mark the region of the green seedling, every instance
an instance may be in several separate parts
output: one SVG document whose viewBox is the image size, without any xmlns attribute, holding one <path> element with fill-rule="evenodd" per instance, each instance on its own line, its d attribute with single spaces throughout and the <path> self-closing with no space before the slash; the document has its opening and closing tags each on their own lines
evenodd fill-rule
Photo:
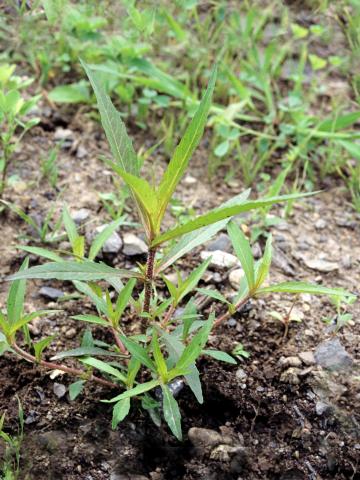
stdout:
<svg viewBox="0 0 360 480">
<path fill-rule="evenodd" d="M 0 69 L 0 142 L 1 147 L 0 162 L 0 199 L 2 196 L 6 185 L 9 169 L 15 158 L 15 153 L 24 135 L 28 131 L 39 122 L 39 118 L 28 116 L 36 105 L 41 96 L 33 96 L 26 100 L 21 91 L 32 83 L 33 79 L 23 80 L 14 74 L 15 69 L 15 65 L 1 64 Z M 20 135 L 16 132 L 20 130 Z"/>
<path fill-rule="evenodd" d="M 196 363 L 200 356 L 209 355 L 218 360 L 235 363 L 234 357 L 225 352 L 209 350 L 206 346 L 210 333 L 232 315 L 236 314 L 249 299 L 276 292 L 294 294 L 305 293 L 328 295 L 342 299 L 352 297 L 346 291 L 302 282 L 286 282 L 265 287 L 271 263 L 271 236 L 268 237 L 263 257 L 255 263 L 249 242 L 232 218 L 243 213 L 269 207 L 275 203 L 292 201 L 310 194 L 275 195 L 258 199 L 249 199 L 250 191 L 245 191 L 213 210 L 167 229 L 162 228 L 162 220 L 176 189 L 188 166 L 191 156 L 201 140 L 211 106 L 216 77 L 216 67 L 212 72 L 207 89 L 158 184 L 150 182 L 139 161 L 120 115 L 105 92 L 97 74 L 87 64 L 82 64 L 94 89 L 103 126 L 114 158 L 105 162 L 128 186 L 145 234 L 148 250 L 147 262 L 134 270 L 112 268 L 103 263 L 96 263 L 94 254 L 84 260 L 82 243 L 65 209 L 64 221 L 70 241 L 81 261 L 56 261 L 22 270 L 11 277 L 15 283 L 30 278 L 52 278 L 71 281 L 94 302 L 98 314 L 74 316 L 77 320 L 100 324 L 114 339 L 114 345 L 96 346 L 82 345 L 80 350 L 57 354 L 56 359 L 74 356 L 86 367 L 85 371 L 52 364 L 52 368 L 59 368 L 80 377 L 72 388 L 72 397 L 79 393 L 85 381 L 92 380 L 118 389 L 117 395 L 103 401 L 114 404 L 112 426 L 116 427 L 127 415 L 131 406 L 138 400 L 158 425 L 161 412 L 174 436 L 181 440 L 181 413 L 174 394 L 174 381 L 185 380 L 199 402 L 203 402 L 200 376 Z M 211 292 L 212 299 L 225 305 L 227 310 L 216 319 L 214 309 L 203 318 L 197 310 L 193 296 L 211 259 L 206 260 L 184 279 L 179 274 L 177 281 L 170 280 L 165 271 L 184 255 L 226 227 L 244 272 L 235 300 L 230 303 L 218 293 Z M 129 333 L 124 320 L 129 311 L 135 320 L 134 329 Z M 168 291 L 164 296 L 158 292 L 158 277 L 163 279 Z M 16 353 L 30 360 L 29 355 L 17 346 Z M 99 280 L 105 280 L 112 288 L 100 287 Z M 94 370 L 101 371 L 102 377 L 94 376 Z M 50 363 L 42 360 L 41 365 L 50 367 Z M 247 356 L 238 350 L 236 355 Z M 178 312 L 183 303 L 186 308 Z M 112 289 L 116 292 L 112 299 Z M 14 349 L 14 342 L 9 346 Z"/>
<path fill-rule="evenodd" d="M 20 460 L 21 456 L 20 453 L 24 435 L 24 414 L 22 406 L 18 397 L 17 396 L 18 406 L 18 432 L 16 436 L 8 434 L 4 429 L 5 423 L 5 412 L 0 417 L 0 438 L 5 442 L 5 449 L 3 458 L 1 462 L 0 471 L 2 480 L 18 480 L 20 473 Z"/>
<path fill-rule="evenodd" d="M 115 231 L 122 225 L 128 225 L 125 216 L 119 217 L 108 225 L 94 237 L 89 249 L 86 253 L 86 241 L 85 236 L 80 234 L 78 227 L 72 218 L 68 209 L 65 205 L 60 220 L 65 229 L 65 236 L 61 235 L 58 239 L 67 238 L 71 247 L 71 251 L 57 252 L 39 247 L 33 246 L 21 246 L 20 248 L 25 251 L 56 262 L 62 262 L 63 259 L 62 254 L 69 258 L 69 255 L 73 257 L 75 261 L 81 262 L 86 260 L 93 261 L 100 252 L 104 244 Z M 61 223 L 57 229 L 58 231 L 60 229 Z"/>
<path fill-rule="evenodd" d="M 59 230 L 61 226 L 61 219 L 56 222 L 52 226 L 52 221 L 55 211 L 56 207 L 55 205 L 49 210 L 44 219 L 40 224 L 36 221 L 36 219 L 29 215 L 23 210 L 18 206 L 12 203 L 8 202 L 4 200 L 0 200 L 0 203 L 8 208 L 22 219 L 31 229 L 33 233 L 29 237 L 38 242 L 45 243 L 53 243 L 59 241 L 63 237 L 59 234 Z"/>
<path fill-rule="evenodd" d="M 52 148 L 47 156 L 43 157 L 41 161 L 41 169 L 42 179 L 47 180 L 52 188 L 56 189 L 58 178 L 58 168 L 57 164 L 59 149 L 60 151 L 60 146 L 55 146 L 57 147 Z"/>
</svg>

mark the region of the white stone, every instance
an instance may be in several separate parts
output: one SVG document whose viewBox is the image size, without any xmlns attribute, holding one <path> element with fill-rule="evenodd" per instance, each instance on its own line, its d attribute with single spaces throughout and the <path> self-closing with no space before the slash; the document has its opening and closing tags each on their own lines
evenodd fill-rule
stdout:
<svg viewBox="0 0 360 480">
<path fill-rule="evenodd" d="M 219 250 L 213 251 L 205 251 L 201 252 L 201 257 L 203 261 L 211 257 L 210 266 L 220 268 L 231 268 L 240 265 L 240 263 L 236 256 L 226 252 Z"/>
<path fill-rule="evenodd" d="M 123 245 L 124 243 L 123 253 L 128 256 L 142 255 L 148 252 L 148 248 L 145 242 L 135 235 L 131 233 L 126 233 L 123 237 Z"/>
<path fill-rule="evenodd" d="M 231 286 L 236 290 L 240 287 L 240 282 L 244 275 L 244 272 L 242 268 L 240 268 L 230 272 L 229 277 L 229 281 Z"/>
</svg>

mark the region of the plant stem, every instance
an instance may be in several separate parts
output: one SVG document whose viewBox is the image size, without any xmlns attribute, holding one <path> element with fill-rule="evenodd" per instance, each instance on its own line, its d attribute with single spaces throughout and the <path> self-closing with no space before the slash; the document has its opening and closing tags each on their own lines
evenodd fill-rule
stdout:
<svg viewBox="0 0 360 480">
<path fill-rule="evenodd" d="M 115 328 L 113 327 L 112 326 L 111 330 L 116 344 L 121 352 L 122 353 L 125 355 L 128 355 L 128 351 L 126 349 L 124 345 L 120 339 Z"/>
<path fill-rule="evenodd" d="M 163 319 L 163 320 L 161 323 L 161 328 L 162 328 L 166 327 L 169 322 L 170 322 L 171 318 L 174 313 L 176 308 L 174 304 L 171 304 Z"/>
<path fill-rule="evenodd" d="M 145 294 L 144 299 L 143 312 L 149 313 L 150 308 L 150 304 L 152 293 L 152 287 L 154 275 L 154 267 L 155 261 L 156 247 L 149 249 L 146 266 L 145 287 Z"/>
<path fill-rule="evenodd" d="M 102 385 L 113 388 L 117 388 L 120 386 L 116 384 L 96 376 L 92 374 L 88 377 L 86 371 L 79 369 L 68 367 L 64 365 L 46 361 L 42 360 L 38 361 L 35 357 L 27 352 L 17 345 L 15 341 L 10 345 L 16 353 L 26 360 L 32 363 L 37 364 L 48 369 L 55 370 L 60 370 L 64 372 L 81 378 L 85 378 L 88 380 L 93 381 Z"/>
<path fill-rule="evenodd" d="M 225 321 L 230 318 L 233 313 L 232 313 L 229 311 L 227 312 L 215 320 L 213 325 L 213 329 L 217 328 L 218 327 Z M 240 308 L 247 303 L 250 298 L 250 296 L 248 295 L 241 300 L 235 305 L 235 311 L 238 311 L 239 309 Z"/>
</svg>

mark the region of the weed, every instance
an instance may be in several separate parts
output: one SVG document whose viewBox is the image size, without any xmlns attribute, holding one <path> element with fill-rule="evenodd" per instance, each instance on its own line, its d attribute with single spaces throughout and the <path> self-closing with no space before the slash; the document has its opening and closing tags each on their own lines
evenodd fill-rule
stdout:
<svg viewBox="0 0 360 480">
<path fill-rule="evenodd" d="M 1 143 L 0 166 L 0 199 L 2 196 L 5 188 L 10 165 L 14 160 L 14 154 L 26 132 L 38 123 L 39 119 L 35 117 L 31 118 L 29 116 L 30 111 L 35 107 L 40 97 L 35 95 L 27 100 L 22 96 L 21 91 L 32 83 L 32 79 L 25 80 L 18 76 L 14 75 L 15 65 L 3 64 L 0 67 L 0 139 Z M 16 134 L 17 130 L 21 132 L 19 135 Z"/>
<path fill-rule="evenodd" d="M 96 73 L 87 65 L 83 64 L 96 96 L 103 126 L 114 157 L 106 162 L 127 184 L 141 220 L 148 247 L 147 262 L 136 270 L 116 269 L 101 263 L 94 263 L 94 254 L 85 259 L 83 243 L 66 209 L 63 218 L 76 260 L 60 260 L 27 269 L 26 262 L 19 272 L 11 277 L 13 281 L 9 295 L 7 316 L 2 313 L 1 322 L 5 346 L 24 358 L 46 368 L 55 368 L 74 375 L 80 379 L 71 386 L 72 399 L 80 393 L 86 380 L 92 380 L 117 389 L 116 396 L 102 401 L 114 404 L 112 426 L 116 427 L 128 414 L 132 403 L 139 399 L 143 407 L 158 424 L 161 413 L 170 429 L 178 439 L 182 439 L 180 410 L 174 395 L 173 382 L 183 377 L 199 402 L 204 402 L 196 360 L 203 355 L 209 355 L 220 361 L 236 363 L 235 358 L 229 353 L 205 348 L 210 332 L 218 327 L 252 298 L 274 293 L 327 295 L 333 298 L 348 300 L 354 296 L 342 290 L 301 282 L 286 282 L 265 286 L 271 263 L 271 234 L 267 239 L 263 257 L 255 263 L 249 242 L 233 218 L 237 214 L 269 207 L 275 203 L 292 201 L 310 194 L 275 195 L 255 200 L 249 199 L 249 189 L 214 210 L 191 219 L 166 230 L 161 230 L 163 217 L 178 184 L 187 169 L 191 156 L 201 139 L 207 120 L 216 78 L 216 68 L 212 71 L 207 90 L 175 151 L 169 164 L 158 185 L 151 184 L 141 172 L 141 166 L 121 117 L 106 94 Z M 27 323 L 28 317 L 21 315 L 26 278 L 53 278 L 72 281 L 80 291 L 89 297 L 96 307 L 96 315 L 75 315 L 76 320 L 100 325 L 113 335 L 114 344 L 96 344 L 89 334 L 78 349 L 60 353 L 50 360 L 59 360 L 70 356 L 77 358 L 84 368 L 78 369 L 46 361 L 42 357 L 42 351 L 51 341 L 50 337 L 42 342 L 33 356 L 18 345 L 15 333 Z M 199 290 L 224 306 L 224 312 L 216 318 L 213 307 L 205 318 L 197 308 L 192 297 L 212 258 L 207 259 L 183 279 L 179 274 L 176 282 L 165 275 L 165 270 L 180 258 L 226 227 L 236 255 L 241 263 L 244 273 L 235 299 L 230 302 L 217 291 Z M 129 309 L 136 318 L 136 332 L 128 334 L 123 319 Z M 168 292 L 164 295 L 158 291 L 155 281 L 160 275 Z M 240 346 L 233 355 L 246 358 L 247 354 Z M 105 279 L 116 293 L 112 295 L 111 289 L 98 282 Z M 93 370 L 101 371 L 102 377 L 94 376 Z M 179 305 L 184 305 L 184 309 L 179 313 Z M 140 293 L 136 294 L 141 284 Z"/>
<path fill-rule="evenodd" d="M 24 413 L 19 399 L 17 396 L 18 404 L 18 417 L 19 421 L 18 426 L 18 432 L 16 436 L 10 435 L 4 431 L 5 414 L 4 412 L 0 418 L 0 437 L 5 443 L 5 449 L 1 467 L 0 467 L 3 480 L 16 480 L 19 478 L 20 470 L 20 451 L 24 435 Z"/>
</svg>

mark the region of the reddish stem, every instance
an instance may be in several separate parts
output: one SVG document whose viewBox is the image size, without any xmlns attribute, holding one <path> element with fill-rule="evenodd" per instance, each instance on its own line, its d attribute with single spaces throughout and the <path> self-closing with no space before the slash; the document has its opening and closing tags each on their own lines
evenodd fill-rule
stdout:
<svg viewBox="0 0 360 480">
<path fill-rule="evenodd" d="M 217 319 L 216 319 L 214 323 L 213 328 L 214 329 L 218 327 L 225 321 L 230 318 L 233 313 L 232 313 L 229 311 L 228 311 Z M 238 302 L 235 306 L 235 311 L 238 311 L 242 306 L 246 304 L 250 297 L 251 296 L 246 296 L 245 298 Z"/>
<path fill-rule="evenodd" d="M 19 354 L 21 357 L 30 362 L 52 370 L 60 370 L 66 373 L 92 381 L 96 382 L 102 385 L 113 388 L 117 388 L 120 386 L 116 384 L 96 376 L 92 374 L 88 377 L 86 371 L 79 369 L 68 367 L 64 365 L 46 361 L 42 360 L 38 361 L 35 357 L 19 347 L 14 341 L 11 346 L 15 352 Z"/>
<path fill-rule="evenodd" d="M 122 354 L 127 355 L 128 355 L 128 351 L 126 349 L 124 345 L 120 339 L 115 328 L 113 327 L 111 327 L 111 329 L 115 342 Z"/>
<path fill-rule="evenodd" d="M 147 261 L 146 265 L 145 288 L 144 302 L 143 309 L 144 313 L 149 313 L 150 309 L 150 304 L 152 292 L 152 288 L 154 273 L 155 256 L 156 252 L 156 247 L 150 249 L 148 253 Z"/>
</svg>

